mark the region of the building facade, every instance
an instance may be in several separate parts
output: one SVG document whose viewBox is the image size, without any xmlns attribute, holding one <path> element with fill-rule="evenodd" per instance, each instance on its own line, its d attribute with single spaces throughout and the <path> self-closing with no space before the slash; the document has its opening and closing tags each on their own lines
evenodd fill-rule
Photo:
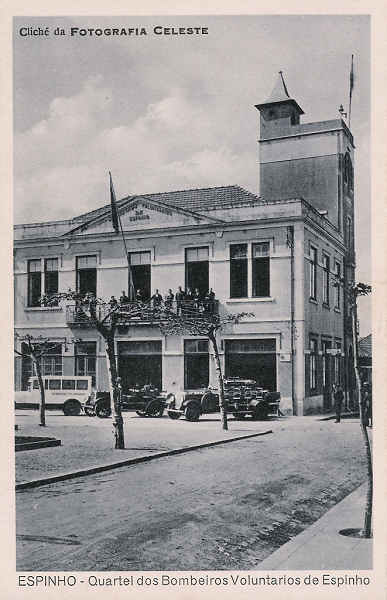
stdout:
<svg viewBox="0 0 387 600">
<path fill-rule="evenodd" d="M 198 289 L 202 297 L 211 287 L 215 294 L 217 310 L 221 313 L 252 313 L 236 325 L 228 325 L 218 334 L 224 375 L 254 378 L 268 389 L 281 391 L 281 411 L 299 415 L 331 408 L 331 387 L 334 380 L 348 386 L 348 369 L 345 362 L 351 351 L 344 287 L 334 285 L 334 274 L 344 279 L 353 277 L 354 255 L 353 137 L 342 119 L 300 125 L 301 107 L 289 96 L 281 74 L 268 102 L 257 105 L 260 115 L 260 197 L 235 186 L 188 190 L 126 197 L 117 202 L 126 246 L 113 228 L 110 204 L 69 220 L 15 226 L 14 261 L 16 345 L 22 349 L 22 334 L 41 335 L 59 344 L 42 360 L 45 374 L 91 374 L 98 390 L 108 389 L 104 342 L 93 328 L 79 326 L 70 300 L 47 308 L 42 301 L 42 295 L 71 289 L 83 294 L 91 292 L 107 300 L 128 292 L 128 262 L 135 286 L 147 300 L 158 290 L 164 298 L 170 289 Z M 199 389 L 216 383 L 215 364 L 206 339 L 189 336 L 164 336 L 144 319 L 119 328 L 116 337 L 117 364 L 124 388 L 137 383 L 152 383 L 168 391 Z M 17 359 L 15 369 L 15 389 L 24 388 L 32 370 L 28 359 Z"/>
</svg>

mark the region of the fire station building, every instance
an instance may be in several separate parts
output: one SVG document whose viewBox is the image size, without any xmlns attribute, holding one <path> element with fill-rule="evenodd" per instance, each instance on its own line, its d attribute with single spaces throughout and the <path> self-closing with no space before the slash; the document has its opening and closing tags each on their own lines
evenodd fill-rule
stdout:
<svg viewBox="0 0 387 600">
<path fill-rule="evenodd" d="M 225 375 L 252 378 L 268 389 L 281 392 L 281 411 L 300 415 L 330 409 L 332 383 L 339 380 L 348 388 L 349 378 L 346 363 L 352 352 L 344 287 L 333 285 L 333 273 L 345 278 L 354 277 L 354 208 L 353 177 L 354 145 L 352 135 L 342 118 L 312 123 L 301 123 L 302 107 L 290 97 L 281 74 L 269 100 L 256 106 L 260 117 L 259 159 L 260 165 L 260 195 L 255 195 L 235 185 L 211 188 L 128 196 L 117 201 L 128 257 L 124 253 L 123 238 L 113 230 L 110 204 L 68 220 L 16 225 L 14 247 L 15 328 L 20 337 L 27 333 L 57 341 L 57 347 L 42 359 L 44 374 L 92 375 L 97 389 L 108 389 L 104 343 L 94 328 L 80 325 L 70 300 L 53 307 L 42 306 L 42 295 L 72 289 L 84 294 L 90 292 L 107 300 L 128 292 L 128 261 L 135 286 L 147 300 L 158 290 L 164 298 L 170 289 L 175 294 L 178 288 L 197 290 L 203 296 L 211 287 L 215 294 L 216 308 L 220 313 L 252 313 L 236 325 L 227 325 L 219 334 L 219 346 Z M 193 390 L 216 384 L 215 365 L 207 340 L 190 336 L 163 336 L 158 328 L 141 319 L 117 330 L 116 339 L 117 362 L 124 389 L 135 384 L 152 383 L 167 391 Z M 15 361 L 15 389 L 25 389 L 32 366 L 26 358 Z"/>
</svg>

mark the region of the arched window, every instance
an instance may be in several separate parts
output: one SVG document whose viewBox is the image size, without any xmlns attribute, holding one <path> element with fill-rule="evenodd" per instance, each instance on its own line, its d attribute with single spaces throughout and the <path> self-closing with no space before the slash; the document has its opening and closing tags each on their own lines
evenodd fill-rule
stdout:
<svg viewBox="0 0 387 600">
<path fill-rule="evenodd" d="M 354 185 L 353 168 L 351 159 L 348 153 L 346 153 L 344 160 L 344 182 L 348 187 L 351 190 L 353 190 Z"/>
</svg>

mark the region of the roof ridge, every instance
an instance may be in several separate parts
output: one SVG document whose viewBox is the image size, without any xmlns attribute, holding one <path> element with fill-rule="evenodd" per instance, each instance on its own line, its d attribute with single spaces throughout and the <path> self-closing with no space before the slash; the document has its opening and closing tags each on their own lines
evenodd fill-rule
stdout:
<svg viewBox="0 0 387 600">
<path fill-rule="evenodd" d="M 237 184 L 231 184 L 224 186 L 216 186 L 201 188 L 201 187 L 178 190 L 165 191 L 161 192 L 151 192 L 143 194 L 132 194 L 125 196 L 117 201 L 117 205 L 121 206 L 130 199 L 153 196 L 164 196 L 170 194 L 177 194 L 204 191 L 218 190 L 237 189 L 259 200 L 259 196 Z M 110 202 L 101 207 L 74 217 L 74 219 L 82 219 L 92 215 L 93 213 L 98 214 L 99 210 L 101 213 L 110 208 Z"/>
</svg>

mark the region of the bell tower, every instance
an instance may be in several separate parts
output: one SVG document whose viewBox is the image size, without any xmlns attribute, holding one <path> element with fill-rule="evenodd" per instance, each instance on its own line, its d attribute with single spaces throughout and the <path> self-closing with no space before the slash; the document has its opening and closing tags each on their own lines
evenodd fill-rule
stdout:
<svg viewBox="0 0 387 600">
<path fill-rule="evenodd" d="M 352 135 L 341 116 L 337 119 L 301 124 L 300 119 L 304 112 L 296 100 L 291 97 L 286 86 L 282 71 L 280 71 L 272 93 L 266 101 L 255 106 L 260 113 L 259 159 L 260 165 L 260 195 L 264 201 L 272 202 L 294 198 L 303 198 L 324 215 L 340 232 L 345 229 L 347 218 L 353 207 L 353 164 L 354 144 Z"/>
<path fill-rule="evenodd" d="M 297 102 L 290 97 L 283 77 L 282 71 L 279 71 L 278 78 L 270 96 L 263 104 L 255 105 L 260 112 L 260 127 L 261 139 L 274 137 L 290 127 L 300 123 L 300 117 L 304 112 Z"/>
</svg>

